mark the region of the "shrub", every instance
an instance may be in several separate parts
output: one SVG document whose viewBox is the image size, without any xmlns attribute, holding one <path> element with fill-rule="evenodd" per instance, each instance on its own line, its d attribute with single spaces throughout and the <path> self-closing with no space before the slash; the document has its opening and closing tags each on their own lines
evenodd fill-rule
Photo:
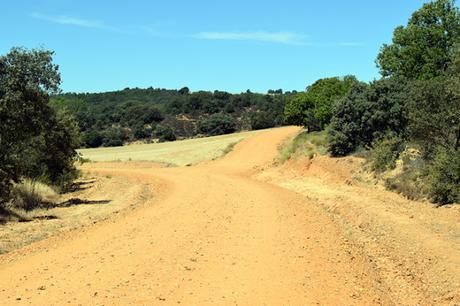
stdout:
<svg viewBox="0 0 460 306">
<path fill-rule="evenodd" d="M 24 179 L 23 181 L 17 184 L 13 188 L 13 198 L 12 205 L 16 208 L 28 211 L 34 209 L 46 206 L 47 203 L 51 203 L 57 199 L 57 193 L 51 187 L 45 184 L 35 181 L 28 179 Z"/>
<path fill-rule="evenodd" d="M 429 174 L 429 194 L 432 200 L 436 203 L 444 204 L 460 202 L 460 152 L 456 150 L 450 149 L 439 148 L 431 165 L 428 170 Z"/>
<path fill-rule="evenodd" d="M 413 154 L 406 151 L 401 154 L 403 163 L 402 172 L 393 177 L 385 180 L 385 184 L 386 188 L 401 194 L 412 200 L 418 200 L 427 196 L 427 188 L 426 184 L 427 168 L 426 161 L 421 157 L 419 153 Z"/>
<path fill-rule="evenodd" d="M 268 112 L 262 111 L 251 114 L 250 119 L 251 124 L 251 128 L 254 130 L 270 128 L 275 126 L 276 124 L 275 119 L 275 115 Z"/>
<path fill-rule="evenodd" d="M 334 156 L 343 156 L 349 154 L 359 147 L 369 148 L 376 139 L 382 138 L 385 134 L 392 133 L 398 135 L 404 133 L 407 123 L 405 107 L 405 103 L 407 98 L 406 85 L 403 80 L 394 78 L 390 79 L 384 79 L 374 82 L 368 86 L 364 84 L 355 84 L 344 99 L 340 100 L 334 107 L 333 116 L 328 130 L 329 138 L 329 151 Z"/>
<path fill-rule="evenodd" d="M 324 131 L 318 132 L 309 132 L 311 133 L 305 131 L 299 134 L 293 139 L 282 146 L 280 150 L 280 156 L 278 162 L 283 163 L 288 160 L 293 156 L 305 156 L 311 159 L 318 154 L 325 154 L 327 151 L 326 147 L 327 143 L 326 135 Z"/>
<path fill-rule="evenodd" d="M 145 139 L 150 137 L 151 135 L 151 129 L 146 127 L 142 124 L 138 124 L 134 127 L 133 132 L 134 139 Z"/>
<path fill-rule="evenodd" d="M 198 129 L 200 132 L 211 136 L 231 133 L 236 130 L 236 122 L 231 116 L 220 113 L 216 113 L 200 121 L 198 125 Z"/>
<path fill-rule="evenodd" d="M 154 135 L 158 138 L 160 142 L 171 141 L 177 140 L 173 130 L 168 126 L 161 125 L 157 125 L 154 131 Z"/>
<path fill-rule="evenodd" d="M 112 128 L 105 130 L 104 133 L 103 145 L 107 147 L 120 146 L 124 145 L 123 144 L 128 138 L 126 134 L 126 131 L 118 127 L 112 127 Z"/>
<path fill-rule="evenodd" d="M 389 169 L 394 169 L 396 165 L 396 161 L 404 148 L 404 144 L 400 137 L 396 136 L 387 136 L 381 140 L 373 142 L 373 148 L 371 152 L 371 167 L 373 171 L 379 172 L 383 172 Z"/>
<path fill-rule="evenodd" d="M 90 130 L 90 131 L 85 133 L 83 137 L 83 143 L 84 141 L 86 147 L 95 148 L 95 147 L 99 147 L 103 144 L 104 138 L 102 134 L 98 131 L 94 130 Z"/>
</svg>

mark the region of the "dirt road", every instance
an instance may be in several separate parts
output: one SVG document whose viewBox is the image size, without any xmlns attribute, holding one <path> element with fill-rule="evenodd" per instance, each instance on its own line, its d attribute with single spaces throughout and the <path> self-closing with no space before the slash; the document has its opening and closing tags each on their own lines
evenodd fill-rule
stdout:
<svg viewBox="0 0 460 306">
<path fill-rule="evenodd" d="M 109 165 L 91 165 L 91 170 L 154 186 L 156 196 L 137 208 L 86 228 L 65 233 L 0 257 L 0 305 L 216 305 L 383 305 L 428 303 L 428 299 L 414 291 L 405 296 L 388 295 L 388 287 L 375 272 L 375 266 L 349 239 L 343 228 L 320 207 L 300 194 L 264 181 L 254 179 L 254 174 L 270 165 L 277 152 L 277 147 L 283 139 L 296 133 L 298 129 L 289 127 L 271 130 L 252 137 L 238 144 L 233 151 L 220 160 L 190 167 L 166 168 L 115 168 Z"/>
</svg>

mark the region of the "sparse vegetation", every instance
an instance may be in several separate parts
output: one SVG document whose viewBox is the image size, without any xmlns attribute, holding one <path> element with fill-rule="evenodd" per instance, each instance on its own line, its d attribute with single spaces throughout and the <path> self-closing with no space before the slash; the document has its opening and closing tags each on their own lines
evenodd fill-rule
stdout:
<svg viewBox="0 0 460 306">
<path fill-rule="evenodd" d="M 279 163 L 283 163 L 289 159 L 297 157 L 306 156 L 311 159 L 318 154 L 326 154 L 327 150 L 327 140 L 325 131 L 319 132 L 311 132 L 303 131 L 297 135 L 294 139 L 290 140 L 281 147 L 279 160 L 278 161 Z"/>
<path fill-rule="evenodd" d="M 51 187 L 47 185 L 40 182 L 29 179 L 25 179 L 19 183 L 14 185 L 13 189 L 13 193 L 14 199 L 11 204 L 12 208 L 28 211 L 39 208 L 43 208 L 57 200 L 58 195 L 55 190 Z"/>
<path fill-rule="evenodd" d="M 378 173 L 394 169 L 396 166 L 396 162 L 404 148 L 404 143 L 399 137 L 395 136 L 387 136 L 382 139 L 373 143 L 372 147 L 371 156 L 371 162 L 372 170 L 378 172 Z"/>
<path fill-rule="evenodd" d="M 421 156 L 417 150 L 407 149 L 401 153 L 399 160 L 401 164 L 401 169 L 391 176 L 385 179 L 385 186 L 390 190 L 394 191 L 403 195 L 410 199 L 415 200 L 423 199 L 428 197 L 427 186 L 427 163 Z"/>
</svg>

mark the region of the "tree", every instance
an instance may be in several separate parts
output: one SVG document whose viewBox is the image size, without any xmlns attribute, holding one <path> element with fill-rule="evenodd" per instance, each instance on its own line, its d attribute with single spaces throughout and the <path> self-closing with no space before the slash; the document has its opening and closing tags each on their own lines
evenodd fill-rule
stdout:
<svg viewBox="0 0 460 306">
<path fill-rule="evenodd" d="M 449 65 L 453 47 L 459 42 L 460 34 L 460 17 L 459 10 L 453 0 L 436 0 L 431 2 L 424 4 L 422 8 L 413 13 L 406 27 L 400 26 L 394 30 L 392 44 L 387 44 L 383 45 L 377 58 L 377 63 L 381 73 L 384 77 L 393 76 L 402 76 L 409 79 L 429 79 L 440 75 L 446 70 Z"/>
<path fill-rule="evenodd" d="M 275 115 L 267 111 L 259 111 L 261 112 L 256 112 L 252 113 L 250 117 L 251 127 L 254 130 L 270 128 L 276 126 Z"/>
<path fill-rule="evenodd" d="M 216 135 L 226 134 L 234 132 L 236 129 L 236 124 L 234 120 L 231 116 L 220 113 L 216 113 L 200 121 L 198 125 L 198 130 L 202 133 L 213 136 Z"/>
<path fill-rule="evenodd" d="M 20 154 L 22 174 L 23 176 L 57 186 L 64 190 L 71 186 L 72 182 L 78 176 L 78 172 L 74 165 L 79 157 L 76 151 L 81 145 L 81 140 L 78 126 L 73 116 L 64 110 L 51 113 L 45 125 L 44 131 L 39 135 L 24 144 Z"/>
<path fill-rule="evenodd" d="M 369 85 L 361 84 L 355 84 L 345 98 L 339 101 L 335 107 L 333 113 L 333 117 L 328 130 L 329 140 L 329 150 L 333 156 L 343 156 L 352 152 L 360 146 L 370 148 L 373 142 L 382 138 L 389 134 L 393 134 L 400 135 L 404 133 L 407 123 L 405 104 L 407 97 L 406 86 L 404 81 L 400 79 L 392 78 L 375 81 Z"/>
<path fill-rule="evenodd" d="M 298 125 L 302 125 L 306 127 L 310 131 L 319 130 L 319 125 L 314 115 L 314 103 L 310 96 L 306 93 L 298 93 L 286 103 L 284 111 L 284 120 L 286 124 Z"/>
<path fill-rule="evenodd" d="M 190 89 L 188 87 L 185 87 L 181 88 L 178 92 L 180 93 L 178 94 L 184 95 L 188 95 L 190 93 Z"/>
<path fill-rule="evenodd" d="M 52 63 L 53 52 L 42 50 L 27 50 L 20 48 L 14 48 L 7 54 L 0 57 L 0 205 L 9 200 L 12 182 L 18 182 L 23 173 L 19 156 L 24 143 L 39 135 L 45 129 L 47 120 L 53 112 L 52 108 L 48 105 L 50 93 L 57 92 L 60 84 L 60 75 L 58 71 L 58 66 Z"/>
<path fill-rule="evenodd" d="M 429 80 L 419 80 L 414 82 L 411 91 L 411 98 L 408 103 L 409 117 L 409 131 L 411 139 L 419 144 L 422 149 L 425 156 L 429 158 L 437 149 L 437 147 L 442 147 L 446 150 L 460 150 L 460 48 L 457 49 L 452 57 L 452 63 L 444 74 Z"/>
<path fill-rule="evenodd" d="M 306 92 L 295 95 L 286 105 L 284 113 L 285 115 L 285 122 L 289 124 L 302 125 L 306 126 L 309 131 L 323 130 L 330 121 L 332 116 L 332 108 L 337 101 L 345 96 L 350 89 L 352 85 L 358 82 L 354 76 L 347 76 L 343 78 L 334 77 L 332 78 L 325 78 L 318 80 L 306 89 Z"/>
<path fill-rule="evenodd" d="M 169 126 L 161 125 L 157 125 L 154 131 L 154 135 L 158 138 L 160 142 L 171 141 L 175 141 L 176 139 L 176 137 L 173 130 Z"/>
<path fill-rule="evenodd" d="M 97 130 L 91 130 L 84 134 L 83 141 L 86 146 L 92 148 L 98 147 L 102 145 L 104 140 L 104 135 L 103 137 L 102 133 Z"/>
</svg>

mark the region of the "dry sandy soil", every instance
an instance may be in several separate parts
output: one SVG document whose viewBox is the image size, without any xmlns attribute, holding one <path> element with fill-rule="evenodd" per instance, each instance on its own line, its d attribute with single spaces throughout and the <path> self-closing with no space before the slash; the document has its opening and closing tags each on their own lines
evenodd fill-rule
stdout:
<svg viewBox="0 0 460 306">
<path fill-rule="evenodd" d="M 460 305 L 460 210 L 458 206 L 435 208 L 430 204 L 405 200 L 401 197 L 365 183 L 359 176 L 360 159 L 331 159 L 324 157 L 290 162 L 277 168 L 273 164 L 278 145 L 287 137 L 291 137 L 298 132 L 298 128 L 288 127 L 258 133 L 237 144 L 232 152 L 221 159 L 189 167 L 160 168 L 144 163 L 95 163 L 84 166 L 86 171 L 112 177 L 99 182 L 100 187 L 87 189 L 96 197 L 112 199 L 120 212 L 90 226 L 62 232 L 49 238 L 0 256 L 0 305 L 217 305 Z"/>
</svg>

